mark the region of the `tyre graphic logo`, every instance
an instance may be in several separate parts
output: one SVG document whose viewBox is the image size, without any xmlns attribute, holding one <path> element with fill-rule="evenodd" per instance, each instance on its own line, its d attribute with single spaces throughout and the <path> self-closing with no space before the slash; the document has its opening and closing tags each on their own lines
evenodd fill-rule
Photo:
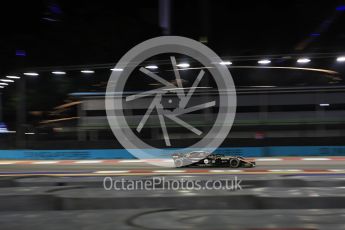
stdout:
<svg viewBox="0 0 345 230">
<path fill-rule="evenodd" d="M 169 82 L 152 72 L 142 67 L 140 69 L 141 72 L 159 82 L 165 86 L 154 91 L 150 91 L 136 94 L 126 97 L 126 101 L 130 101 L 145 96 L 149 96 L 152 94 L 156 94 L 153 100 L 139 124 L 135 130 L 140 133 L 148 118 L 154 109 L 156 109 L 158 116 L 160 125 L 163 133 L 164 139 L 166 146 L 171 146 L 169 136 L 165 122 L 165 118 L 168 118 L 172 120 L 183 127 L 198 135 L 202 135 L 202 131 L 196 128 L 179 118 L 178 116 L 187 113 L 215 106 L 215 101 L 213 101 L 202 104 L 187 108 L 185 107 L 188 103 L 199 83 L 202 79 L 204 75 L 204 70 L 201 70 L 193 84 L 185 94 L 178 67 L 177 66 L 175 56 L 170 57 L 174 72 L 176 83 L 177 81 L 177 86 L 176 86 Z M 179 98 L 178 108 L 173 111 L 167 110 L 163 108 L 162 101 L 162 95 L 168 92 L 176 92 Z M 170 98 L 169 103 L 172 102 Z"/>
<path fill-rule="evenodd" d="M 232 78 L 226 66 L 221 65 L 222 60 L 210 49 L 204 45 L 194 40 L 182 37 L 172 36 L 164 36 L 148 40 L 136 46 L 126 53 L 114 68 L 122 71 L 113 71 L 108 82 L 105 101 L 108 122 L 116 138 L 126 150 L 139 159 L 157 158 L 164 157 L 169 159 L 172 154 L 177 152 L 187 152 L 196 150 L 201 151 L 213 152 L 223 141 L 227 136 L 232 126 L 234 120 L 236 109 L 236 93 Z M 147 68 L 141 67 L 139 65 L 153 56 L 173 53 L 183 55 L 193 58 L 207 69 L 199 68 L 191 87 L 185 87 L 181 75 L 181 70 L 178 66 L 175 55 L 169 55 L 169 63 L 172 68 L 174 78 L 173 82 L 168 80 L 163 76 Z M 206 73 L 206 70 L 211 75 L 218 89 L 218 100 L 211 100 L 191 105 L 190 102 Z M 213 125 L 207 133 L 192 124 L 187 120 L 183 120 L 183 115 L 206 109 L 210 109 L 217 106 L 218 108 L 218 113 L 214 120 Z M 188 132 L 200 137 L 199 141 L 189 146 L 179 149 L 175 149 L 174 143 L 171 139 L 169 133 L 168 121 L 173 122 L 178 126 L 187 130 Z M 128 95 L 125 89 L 127 80 L 137 69 L 145 78 L 155 82 L 161 86 L 152 90 L 141 91 Z M 155 116 L 164 140 L 164 147 L 159 148 L 152 146 L 144 141 L 138 136 L 147 125 L 148 121 L 153 119 Z M 129 123 L 124 112 L 128 106 L 125 104 L 139 102 L 144 99 L 151 100 L 138 122 L 133 128 Z M 169 160 L 167 161 L 157 161 L 154 165 L 167 166 L 174 166 Z M 168 94 L 176 94 L 176 100 L 169 99 L 165 101 L 164 96 Z M 174 104 L 174 108 L 170 107 Z"/>
</svg>

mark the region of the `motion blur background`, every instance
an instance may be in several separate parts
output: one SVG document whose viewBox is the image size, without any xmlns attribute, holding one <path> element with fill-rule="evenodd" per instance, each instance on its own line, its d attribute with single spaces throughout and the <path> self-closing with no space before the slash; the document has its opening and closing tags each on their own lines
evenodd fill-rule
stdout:
<svg viewBox="0 0 345 230">
<path fill-rule="evenodd" d="M 1 1 L 0 26 L 0 229 L 105 229 L 270 229 L 344 229 L 345 197 L 345 80 L 345 2 L 340 0 L 324 1 L 307 0 L 271 1 L 152 0 L 136 1 L 28 0 Z M 215 100 L 216 106 L 191 112 L 183 116 L 183 120 L 203 132 L 200 136 L 167 119 L 171 147 L 165 141 L 155 112 L 138 135 L 144 142 L 161 149 L 169 147 L 177 148 L 189 146 L 204 137 L 214 124 L 219 109 L 218 100 L 220 92 L 208 69 L 215 65 L 221 65 L 229 69 L 235 84 L 237 95 L 237 112 L 232 129 L 216 152 L 253 158 L 257 164 L 255 168 L 163 168 L 147 164 L 149 160 L 136 159 L 123 148 L 113 135 L 107 120 L 105 108 L 105 93 L 108 80 L 113 71 L 123 71 L 114 67 L 123 55 L 134 46 L 148 39 L 165 35 L 183 36 L 201 42 L 221 56 L 222 62 L 203 66 L 197 62 L 197 58 L 174 54 L 183 87 L 196 89 L 188 107 Z M 238 191 L 221 190 L 198 191 L 183 189 L 172 191 L 163 190 L 107 191 L 103 188 L 104 175 L 119 180 L 146 181 L 158 176 L 176 180 L 184 179 L 206 181 L 241 179 L 243 190 Z M 169 55 L 157 55 L 142 62 L 133 64 L 155 73 L 176 86 Z M 162 87 L 159 83 L 136 70 L 130 77 L 123 92 L 113 92 L 127 96 Z M 151 95 L 126 104 L 124 112 L 127 123 L 135 130 L 152 100 Z M 165 110 L 174 110 L 180 102 L 176 94 L 169 92 L 161 100 Z M 202 69 L 206 75 L 196 88 L 192 84 Z"/>
<path fill-rule="evenodd" d="M 341 1 L 314 2 L 310 1 L 194 1 L 171 1 L 167 0 L 126 2 L 62 1 L 44 0 L 40 1 L 10 1 L 2 4 L 1 23 L 1 63 L 0 146 L 4 149 L 121 149 L 110 130 L 104 108 L 104 95 L 107 81 L 118 59 L 136 44 L 153 37 L 164 35 L 180 35 L 200 41 L 215 51 L 222 59 L 231 72 L 238 93 L 238 105 L 236 118 L 232 131 L 221 147 L 315 146 L 342 146 L 345 134 L 344 129 L 345 98 L 343 77 L 345 72 L 344 43 L 345 3 Z M 194 137 L 186 131 L 170 125 L 169 130 L 174 132 L 174 147 L 185 146 L 193 142 Z M 203 120 L 201 114 L 211 117 L 217 112 L 209 110 L 189 115 L 195 126 L 205 130 L 213 124 Z M 141 66 L 154 65 L 156 73 L 162 74 L 170 70 L 168 59 L 160 57 L 140 64 Z M 162 133 L 151 125 L 145 127 L 144 138 L 159 146 L 163 146 Z M 183 73 L 187 83 L 200 64 L 187 57 L 180 57 L 176 61 L 190 65 Z M 140 92 L 153 82 L 133 81 L 129 87 L 131 92 Z M 134 118 L 142 113 L 147 105 L 139 103 L 129 109 L 128 116 Z M 328 154 L 344 154 L 345 148 L 309 149 L 309 151 Z M 259 148 L 260 154 L 269 155 L 278 154 L 275 150 Z M 198 93 L 209 97 L 212 93 L 212 87 Z M 248 155 L 246 149 L 237 149 L 237 154 Z"/>
</svg>

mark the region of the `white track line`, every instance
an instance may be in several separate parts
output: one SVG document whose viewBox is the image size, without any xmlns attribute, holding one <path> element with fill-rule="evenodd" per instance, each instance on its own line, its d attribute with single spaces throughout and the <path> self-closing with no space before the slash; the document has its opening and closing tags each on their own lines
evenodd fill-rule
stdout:
<svg viewBox="0 0 345 230">
<path fill-rule="evenodd" d="M 345 169 L 328 169 L 328 171 L 335 172 L 344 172 L 345 170 Z"/>
<path fill-rule="evenodd" d="M 129 173 L 129 171 L 123 171 L 125 170 L 121 171 L 117 170 L 119 171 L 96 171 L 93 173 L 100 174 L 116 174 Z"/>
<path fill-rule="evenodd" d="M 272 170 L 268 170 L 266 171 L 273 172 L 301 172 L 304 170 L 294 169 L 270 169 Z"/>
<path fill-rule="evenodd" d="M 297 169 L 288 169 L 284 171 L 291 172 L 302 172 L 305 170 Z"/>
<path fill-rule="evenodd" d="M 182 173 L 187 171 L 185 170 L 155 170 L 152 172 L 159 173 Z"/>
<path fill-rule="evenodd" d="M 318 161 L 331 160 L 330 158 L 303 158 L 300 160 L 309 161 Z"/>
<path fill-rule="evenodd" d="M 278 158 L 258 158 L 254 160 L 258 161 L 281 161 L 284 159 Z"/>
<path fill-rule="evenodd" d="M 273 172 L 304 172 L 304 170 L 300 169 L 270 169 L 272 170 L 268 170 L 266 171 Z"/>
<path fill-rule="evenodd" d="M 286 170 L 276 169 L 270 169 L 272 170 L 268 170 L 266 171 L 275 172 L 282 172 Z"/>
<path fill-rule="evenodd" d="M 79 160 L 81 161 L 76 161 L 73 163 L 80 164 L 88 164 L 101 163 L 104 161 L 102 160 Z"/>
<path fill-rule="evenodd" d="M 243 170 L 209 170 L 209 172 L 216 173 L 233 172 L 243 172 Z"/>
<path fill-rule="evenodd" d="M 15 164 L 18 162 L 14 161 L 0 161 L 0 165 L 4 165 Z"/>
<path fill-rule="evenodd" d="M 56 164 L 60 162 L 58 161 L 35 161 L 30 164 Z"/>
</svg>

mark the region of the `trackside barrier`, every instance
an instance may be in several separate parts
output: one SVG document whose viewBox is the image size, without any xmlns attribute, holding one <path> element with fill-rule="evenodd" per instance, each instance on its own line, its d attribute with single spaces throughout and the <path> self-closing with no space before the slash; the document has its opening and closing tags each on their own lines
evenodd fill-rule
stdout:
<svg viewBox="0 0 345 230">
<path fill-rule="evenodd" d="M 57 160 L 91 159 L 134 159 L 136 158 L 124 149 L 82 149 L 78 150 L 0 150 L 0 159 L 34 160 L 46 159 Z M 288 156 L 345 156 L 345 146 L 272 146 L 270 147 L 250 147 L 218 148 L 215 153 L 248 157 L 272 157 L 279 156 L 277 157 Z M 166 151 L 152 150 L 147 150 L 156 158 L 169 158 L 172 151 L 173 152 L 179 152 L 179 149 L 167 149 Z M 190 149 L 191 152 L 198 149 Z"/>
</svg>

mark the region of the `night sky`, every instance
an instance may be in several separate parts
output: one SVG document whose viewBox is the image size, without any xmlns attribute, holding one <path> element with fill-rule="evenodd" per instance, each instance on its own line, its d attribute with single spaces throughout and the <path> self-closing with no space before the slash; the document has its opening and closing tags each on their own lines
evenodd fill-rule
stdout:
<svg viewBox="0 0 345 230">
<path fill-rule="evenodd" d="M 162 35 L 162 31 L 159 25 L 159 18 L 158 1 L 44 1 L 14 1 L 2 2 L 0 18 L 1 27 L 1 74 L 5 74 L 18 68 L 42 66 L 74 65 L 116 62 L 123 54 L 136 44 L 149 38 Z M 340 1 L 307 1 L 303 0 L 289 1 L 213 1 L 198 0 L 194 1 L 172 1 L 171 34 L 185 36 L 198 40 L 202 37 L 207 37 L 208 45 L 221 56 L 262 55 L 335 52 L 340 53 L 345 51 L 345 21 L 344 12 L 338 7 L 345 4 Z M 26 52 L 26 57 L 16 56 L 16 50 L 22 50 Z M 304 42 L 308 43 L 302 48 L 297 48 Z"/>
<path fill-rule="evenodd" d="M 83 1 L 79 0 L 67 1 L 56 0 L 18 1 L 14 0 L 1 3 L 0 26 L 1 33 L 0 40 L 0 73 L 2 77 L 9 75 L 20 75 L 26 71 L 65 69 L 72 69 L 77 72 L 69 73 L 69 78 L 52 78 L 43 73 L 36 79 L 28 79 L 26 96 L 27 100 L 27 110 L 48 110 L 66 101 L 68 94 L 77 91 L 102 89 L 110 73 L 100 72 L 99 78 L 83 77 L 77 71 L 79 67 L 101 65 L 105 63 L 115 63 L 130 49 L 135 45 L 150 38 L 163 35 L 163 30 L 160 26 L 159 11 L 159 1 Z M 175 1 L 171 0 L 171 35 L 179 35 L 202 41 L 223 58 L 247 65 L 255 65 L 258 59 L 268 57 L 276 60 L 272 63 L 287 66 L 296 63 L 285 59 L 303 56 L 314 58 L 310 68 L 330 68 L 345 74 L 344 66 L 334 66 L 334 60 L 339 55 L 345 55 L 345 1 L 325 1 L 301 0 L 279 1 L 211 1 L 201 0 Z M 15 84 L 2 89 L 5 119 L 11 118 L 15 110 L 15 105 L 20 99 L 16 97 Z"/>
</svg>

